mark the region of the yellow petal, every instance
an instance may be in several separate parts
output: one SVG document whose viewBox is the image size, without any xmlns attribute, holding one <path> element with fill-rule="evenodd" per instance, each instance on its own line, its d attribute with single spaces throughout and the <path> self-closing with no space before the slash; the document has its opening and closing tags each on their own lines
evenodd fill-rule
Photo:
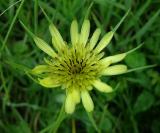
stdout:
<svg viewBox="0 0 160 133">
<path fill-rule="evenodd" d="M 52 41 L 54 46 L 57 50 L 61 50 L 65 45 L 65 44 L 61 35 L 57 29 L 52 23 L 49 27 L 50 32 L 52 36 Z"/>
<path fill-rule="evenodd" d="M 61 47 L 57 41 L 58 40 L 54 37 L 52 37 L 52 43 L 55 49 L 59 51 L 61 50 Z"/>
<path fill-rule="evenodd" d="M 94 106 L 93 102 L 87 90 L 82 90 L 81 93 L 82 101 L 83 105 L 87 112 L 89 112 L 93 111 L 94 107 Z"/>
<path fill-rule="evenodd" d="M 78 24 L 76 20 L 73 20 L 71 26 L 70 30 L 71 40 L 72 45 L 76 45 L 78 43 L 79 35 L 78 28 Z"/>
<path fill-rule="evenodd" d="M 122 60 L 126 57 L 126 53 L 121 53 L 123 54 L 119 54 L 112 56 L 111 56 L 101 59 L 102 63 L 105 64 L 109 62 L 114 63 L 120 62 Z"/>
<path fill-rule="evenodd" d="M 89 20 L 84 20 L 83 24 L 82 25 L 80 36 L 79 40 L 80 38 L 80 42 L 79 43 L 85 46 L 87 42 L 89 36 L 90 30 L 90 24 Z"/>
<path fill-rule="evenodd" d="M 100 60 L 104 66 L 106 68 L 113 63 L 111 62 L 113 61 L 106 61 L 102 59 L 103 60 Z"/>
<path fill-rule="evenodd" d="M 93 86 L 98 90 L 102 92 L 104 92 L 108 93 L 113 91 L 112 87 L 110 86 L 105 83 L 104 83 L 99 80 L 95 80 L 93 83 Z"/>
<path fill-rule="evenodd" d="M 58 56 L 57 55 L 51 47 L 44 41 L 38 37 L 35 37 L 33 38 L 36 44 L 39 48 L 50 56 L 54 58 L 54 57 Z"/>
<path fill-rule="evenodd" d="M 47 65 L 39 65 L 35 67 L 34 67 L 31 72 L 33 73 L 31 74 L 40 74 L 46 72 L 50 72 L 52 70 L 48 68 L 50 67 Z"/>
<path fill-rule="evenodd" d="M 91 49 L 93 49 L 95 46 L 99 38 L 101 31 L 98 27 L 93 34 L 90 40 L 90 44 L 89 44 Z"/>
<path fill-rule="evenodd" d="M 102 74 L 105 75 L 116 75 L 125 73 L 127 70 L 127 66 L 125 65 L 113 65 L 115 66 L 111 66 L 107 68 L 106 68 Z"/>
<path fill-rule="evenodd" d="M 98 44 L 95 50 L 96 53 L 98 53 L 102 51 L 110 42 L 114 34 L 114 33 L 115 32 L 111 31 L 107 33 L 106 33 L 99 43 Z"/>
<path fill-rule="evenodd" d="M 65 109 L 66 113 L 71 114 L 74 112 L 75 108 L 75 103 L 71 94 L 72 93 L 68 93 L 66 97 L 65 105 Z"/>
<path fill-rule="evenodd" d="M 73 89 L 71 93 L 72 93 L 72 95 L 73 99 L 76 104 L 80 102 L 80 94 L 79 90 L 75 89 Z"/>
<path fill-rule="evenodd" d="M 51 77 L 45 77 L 47 78 L 39 79 L 39 84 L 47 88 L 52 88 L 60 86 L 60 85 L 57 80 Z"/>
<path fill-rule="evenodd" d="M 91 91 L 93 88 L 93 86 L 88 86 L 86 89 L 89 91 Z"/>
</svg>

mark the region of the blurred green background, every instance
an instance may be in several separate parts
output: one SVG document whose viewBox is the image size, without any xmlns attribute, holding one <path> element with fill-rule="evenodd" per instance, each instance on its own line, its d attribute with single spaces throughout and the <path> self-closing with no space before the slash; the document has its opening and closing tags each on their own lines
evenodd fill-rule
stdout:
<svg viewBox="0 0 160 133">
<path fill-rule="evenodd" d="M 32 68 L 37 64 L 42 64 L 45 54 L 36 47 L 32 39 L 21 26 L 19 20 L 23 21 L 34 33 L 51 44 L 51 37 L 48 28 L 48 23 L 38 4 L 42 7 L 60 31 L 65 40 L 68 42 L 70 41 L 70 36 L 69 32 L 70 28 L 70 24 L 75 17 L 81 25 L 90 6 L 92 5 L 89 15 L 89 18 L 91 22 L 91 32 L 93 32 L 97 26 L 102 29 L 102 35 L 114 27 L 120 20 L 130 7 L 131 9 L 130 13 L 117 31 L 110 45 L 105 49 L 106 55 L 116 54 L 127 51 L 145 42 L 142 48 L 129 55 L 124 61 L 130 69 L 146 65 L 157 64 L 156 67 L 122 75 L 103 78 L 103 80 L 112 85 L 116 90 L 114 93 L 110 94 L 101 93 L 94 90 L 91 95 L 95 105 L 95 109 L 93 113 L 93 117 L 97 128 L 103 133 L 160 133 L 160 60 L 160 0 L 27 0 L 23 1 L 9 0 L 0 0 L 0 133 L 37 133 L 41 131 L 49 125 L 54 122 L 61 107 L 64 97 L 64 91 L 59 89 L 47 89 L 37 84 L 24 73 L 28 68 Z M 77 133 L 96 133 L 95 126 L 89 120 L 88 116 L 80 103 L 76 109 L 75 113 L 66 117 L 66 119 L 62 122 L 58 131 L 60 133 L 75 133 L 75 129 Z"/>
</svg>

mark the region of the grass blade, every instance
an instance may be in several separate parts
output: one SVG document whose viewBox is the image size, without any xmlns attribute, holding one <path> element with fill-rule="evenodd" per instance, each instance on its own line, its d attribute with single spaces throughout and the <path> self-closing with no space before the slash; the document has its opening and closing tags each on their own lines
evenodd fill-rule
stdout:
<svg viewBox="0 0 160 133">
<path fill-rule="evenodd" d="M 131 40 L 135 40 L 134 39 L 142 37 L 147 31 L 147 29 L 148 31 L 151 26 L 156 20 L 160 13 L 160 10 L 158 10 L 146 24 L 134 35 L 136 36 L 133 36 Z"/>
<path fill-rule="evenodd" d="M 18 16 L 23 5 L 25 0 L 22 0 L 20 6 L 19 6 L 13 19 L 10 26 L 9 27 L 9 28 L 5 37 L 1 48 L 0 51 L 1 52 L 4 48 L 8 39 L 9 36 L 13 27 Z"/>
</svg>

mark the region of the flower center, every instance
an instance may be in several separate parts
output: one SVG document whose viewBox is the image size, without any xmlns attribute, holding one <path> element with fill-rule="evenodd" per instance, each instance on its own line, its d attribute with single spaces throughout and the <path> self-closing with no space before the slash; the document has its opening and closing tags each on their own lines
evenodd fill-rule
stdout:
<svg viewBox="0 0 160 133">
<path fill-rule="evenodd" d="M 54 73 L 61 83 L 68 87 L 69 86 L 75 86 L 75 85 L 79 87 L 84 86 L 89 86 L 90 83 L 97 78 L 98 78 L 100 73 L 102 69 L 101 64 L 99 60 L 102 58 L 103 54 L 95 55 L 92 51 L 85 47 L 76 48 L 72 47 L 73 48 L 66 48 L 64 49 L 62 54 L 60 54 L 60 55 L 54 63 L 54 69 L 53 73 Z"/>
</svg>

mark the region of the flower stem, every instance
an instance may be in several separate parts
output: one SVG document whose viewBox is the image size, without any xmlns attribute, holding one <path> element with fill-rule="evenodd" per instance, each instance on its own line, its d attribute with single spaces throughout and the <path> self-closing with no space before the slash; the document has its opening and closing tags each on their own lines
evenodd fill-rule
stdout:
<svg viewBox="0 0 160 133">
<path fill-rule="evenodd" d="M 97 133 L 101 133 L 100 129 L 98 129 L 98 126 L 96 124 L 92 115 L 92 113 L 89 113 L 87 112 L 89 119 L 93 126 L 97 132 Z"/>
<path fill-rule="evenodd" d="M 76 120 L 72 119 L 72 133 L 76 133 L 76 128 L 75 121 Z"/>
<path fill-rule="evenodd" d="M 55 121 L 56 122 L 54 122 L 44 129 L 39 132 L 42 133 L 48 132 L 46 133 L 48 133 L 49 130 L 49 133 L 56 133 L 61 123 L 65 118 L 66 116 L 65 112 L 64 107 L 65 104 L 63 102 L 63 104 L 57 118 Z"/>
<path fill-rule="evenodd" d="M 64 105 L 65 105 L 63 102 L 63 104 L 60 111 L 58 116 L 55 122 L 50 130 L 50 133 L 56 133 L 61 123 L 64 119 L 66 115 L 65 116 Z"/>
</svg>

